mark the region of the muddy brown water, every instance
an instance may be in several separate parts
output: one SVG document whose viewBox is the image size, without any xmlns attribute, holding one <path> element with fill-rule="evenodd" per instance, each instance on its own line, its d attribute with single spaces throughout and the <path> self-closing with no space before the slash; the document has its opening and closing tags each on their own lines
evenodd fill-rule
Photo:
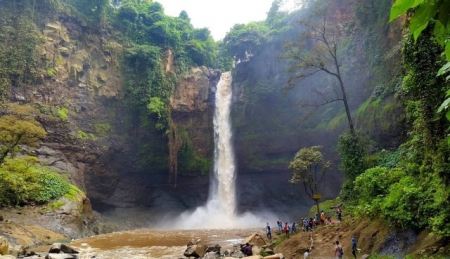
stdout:
<svg viewBox="0 0 450 259">
<path fill-rule="evenodd" d="M 166 231 L 144 229 L 126 232 L 119 232 L 89 237 L 75 240 L 67 244 L 80 252 L 80 259 L 96 258 L 100 259 L 120 258 L 141 259 L 165 258 L 164 259 L 184 258 L 183 254 L 189 242 L 194 242 L 201 240 L 204 244 L 212 246 L 218 244 L 222 247 L 222 251 L 233 248 L 233 245 L 240 244 L 245 238 L 254 233 L 264 236 L 264 229 L 226 229 L 194 230 L 170 230 Z"/>
</svg>

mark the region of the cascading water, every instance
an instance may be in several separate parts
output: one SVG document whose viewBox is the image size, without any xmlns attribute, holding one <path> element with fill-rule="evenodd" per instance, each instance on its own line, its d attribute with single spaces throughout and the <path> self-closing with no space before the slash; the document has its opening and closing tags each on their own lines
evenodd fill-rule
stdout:
<svg viewBox="0 0 450 259">
<path fill-rule="evenodd" d="M 232 133 L 230 116 L 232 92 L 231 89 L 231 75 L 229 71 L 221 75 L 221 78 L 217 86 L 216 94 L 214 122 L 215 158 L 214 171 L 217 182 L 213 186 L 209 203 L 218 202 L 219 209 L 229 218 L 233 218 L 235 214 L 236 201 L 235 194 L 235 168 L 234 155 L 232 141 Z"/>
<path fill-rule="evenodd" d="M 244 228 L 261 226 L 265 226 L 265 220 L 258 218 L 251 214 L 247 213 L 240 215 L 236 214 L 235 172 L 234 152 L 232 142 L 232 130 L 230 117 L 232 90 L 231 84 L 232 78 L 230 72 L 226 72 L 221 75 L 219 83 L 218 82 L 215 98 L 214 131 L 215 150 L 214 157 L 214 173 L 215 179 L 212 180 L 209 199 L 206 205 L 197 208 L 192 212 L 184 212 L 176 219 L 171 221 L 170 228 L 177 229 L 219 228 Z"/>
</svg>

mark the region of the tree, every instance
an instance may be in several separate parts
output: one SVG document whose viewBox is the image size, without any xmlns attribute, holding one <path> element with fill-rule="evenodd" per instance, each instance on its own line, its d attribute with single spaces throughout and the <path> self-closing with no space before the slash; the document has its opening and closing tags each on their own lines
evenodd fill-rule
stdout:
<svg viewBox="0 0 450 259">
<path fill-rule="evenodd" d="M 0 164 L 2 164 L 8 155 L 13 155 L 20 150 L 20 145 L 27 145 L 32 146 L 38 144 L 39 140 L 46 136 L 46 132 L 39 123 L 34 118 L 34 109 L 31 107 L 26 105 L 8 104 L 3 106 L 3 108 L 0 113 L 2 115 L 0 118 Z"/>
<path fill-rule="evenodd" d="M 339 40 L 339 32 L 335 29 L 336 25 L 331 23 L 328 19 L 326 10 L 318 10 L 311 15 L 309 20 L 299 21 L 299 25 L 302 27 L 303 31 L 296 41 L 290 41 L 285 44 L 285 53 L 280 56 L 289 60 L 290 64 L 288 70 L 290 74 L 287 84 L 285 86 L 286 89 L 291 89 L 297 86 L 302 80 L 314 75 L 319 72 L 323 72 L 335 78 L 338 82 L 337 86 L 333 84 L 331 87 L 324 88 L 325 90 L 316 88 L 311 90 L 321 98 L 319 102 L 304 101 L 300 102 L 303 107 L 310 107 L 314 109 L 309 114 L 313 114 L 319 107 L 337 101 L 341 101 L 344 105 L 350 131 L 354 132 L 354 126 L 352 117 L 347 98 L 346 88 L 341 71 L 340 51 Z M 316 22 L 318 17 L 321 18 Z"/>
<path fill-rule="evenodd" d="M 295 184 L 300 182 L 304 185 L 305 192 L 310 198 L 316 202 L 317 210 L 319 215 L 319 196 L 318 198 L 320 184 L 327 170 L 331 165 L 331 161 L 325 161 L 321 152 L 322 146 L 313 146 L 311 147 L 303 148 L 299 150 L 295 156 L 294 160 L 290 162 L 289 167 L 292 171 L 292 176 L 290 182 Z"/>
<path fill-rule="evenodd" d="M 236 62 L 243 62 L 247 61 L 260 50 L 261 46 L 267 42 L 268 27 L 263 23 L 252 22 L 245 25 L 243 24 L 237 24 L 233 26 L 231 30 L 224 39 L 224 43 L 226 47 L 228 54 L 234 58 Z"/>
</svg>

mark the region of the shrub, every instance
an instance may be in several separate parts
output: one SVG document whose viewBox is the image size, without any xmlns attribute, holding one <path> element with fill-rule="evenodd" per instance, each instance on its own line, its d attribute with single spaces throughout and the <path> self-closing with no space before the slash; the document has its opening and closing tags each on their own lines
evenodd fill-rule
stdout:
<svg viewBox="0 0 450 259">
<path fill-rule="evenodd" d="M 384 167 L 375 167 L 367 170 L 362 174 L 355 179 L 354 184 L 354 192 L 357 193 L 358 203 L 360 208 L 358 213 L 364 214 L 368 214 L 374 216 L 380 213 L 380 208 L 385 200 L 385 198 L 389 193 L 391 185 L 398 182 L 405 174 L 403 171 L 397 168 L 392 170 L 390 170 Z"/>
<path fill-rule="evenodd" d="M 68 118 L 68 111 L 69 113 L 68 109 L 63 107 L 64 108 L 58 108 L 57 112 L 58 112 L 59 117 L 64 120 L 67 120 Z"/>
<path fill-rule="evenodd" d="M 126 20 L 132 22 L 134 22 L 136 19 L 138 15 L 137 9 L 133 6 L 129 5 L 123 5 L 119 10 L 118 14 L 118 18 L 122 20 Z"/>
<path fill-rule="evenodd" d="M 59 175 L 39 165 L 37 157 L 26 156 L 22 158 L 7 158 L 4 163 L 0 165 L 0 204 L 16 206 L 17 205 L 23 205 L 35 202 L 41 204 L 49 202 L 49 201 L 60 197 L 69 192 L 72 185 L 63 180 Z"/>
</svg>

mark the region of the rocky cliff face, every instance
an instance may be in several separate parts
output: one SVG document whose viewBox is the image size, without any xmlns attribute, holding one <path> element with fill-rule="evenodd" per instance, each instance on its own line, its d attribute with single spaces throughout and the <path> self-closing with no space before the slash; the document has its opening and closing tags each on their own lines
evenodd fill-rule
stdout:
<svg viewBox="0 0 450 259">
<path fill-rule="evenodd" d="M 47 131 L 48 136 L 37 149 L 28 151 L 38 157 L 42 163 L 59 173 L 67 175 L 69 180 L 85 192 L 94 205 L 93 210 L 106 211 L 117 207 L 124 208 L 144 206 L 154 208 L 164 207 L 182 209 L 194 206 L 207 199 L 209 176 L 194 172 L 181 170 L 177 188 L 174 183 L 168 183 L 167 160 L 168 155 L 167 138 L 164 133 L 133 122 L 131 111 L 124 105 L 121 94 L 122 80 L 123 76 L 119 61 L 122 50 L 122 46 L 111 39 L 106 33 L 83 26 L 74 20 L 65 18 L 47 24 L 42 32 L 43 44 L 38 46 L 41 57 L 50 68 L 42 77 L 42 83 L 13 88 L 11 95 L 13 101 L 35 103 L 42 113 L 51 116 L 42 116 L 38 119 Z M 212 158 L 214 145 L 212 121 L 215 87 L 220 77 L 220 71 L 199 67 L 184 75 L 178 77 L 178 83 L 170 102 L 172 119 L 176 127 L 183 130 L 185 141 L 197 156 Z M 165 55 L 164 69 L 166 73 L 174 73 L 174 53 L 168 51 Z M 159 167 L 141 167 L 138 161 L 152 159 L 152 155 L 158 159 Z M 183 174 L 191 176 L 183 178 Z"/>
</svg>

